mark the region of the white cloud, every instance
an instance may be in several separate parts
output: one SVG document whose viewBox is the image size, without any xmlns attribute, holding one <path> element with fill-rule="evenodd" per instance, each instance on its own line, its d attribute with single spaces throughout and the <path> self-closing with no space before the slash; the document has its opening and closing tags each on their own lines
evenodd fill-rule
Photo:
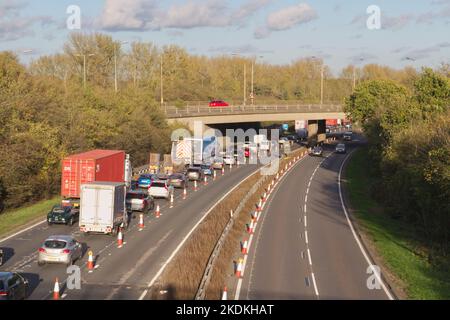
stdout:
<svg viewBox="0 0 450 320">
<path fill-rule="evenodd" d="M 298 25 L 306 23 L 318 18 L 316 11 L 312 7 L 305 3 L 302 3 L 297 5 L 286 7 L 270 14 L 269 15 L 266 20 L 266 24 L 257 28 L 254 33 L 254 37 L 257 39 L 267 38 L 273 31 L 281 31 L 290 29 Z"/>
<path fill-rule="evenodd" d="M 307 4 L 301 2 L 301 4 L 284 8 L 278 11 L 272 13 L 268 16 L 267 21 L 267 26 L 270 30 L 275 31 L 287 30 L 297 25 L 301 24 L 306 23 L 317 18 L 318 16 L 314 9 Z"/>
<path fill-rule="evenodd" d="M 240 6 L 234 9 L 229 7 L 229 1 L 217 0 L 190 0 L 180 3 L 179 2 L 171 4 L 168 8 L 161 8 L 161 1 L 155 0 L 106 0 L 102 13 L 97 23 L 100 28 L 111 31 L 133 30 L 137 31 L 154 30 L 158 30 L 166 28 L 171 28 L 186 29 L 204 27 L 224 27 L 242 24 L 246 19 L 271 2 L 273 0 L 248 0 Z"/>
</svg>

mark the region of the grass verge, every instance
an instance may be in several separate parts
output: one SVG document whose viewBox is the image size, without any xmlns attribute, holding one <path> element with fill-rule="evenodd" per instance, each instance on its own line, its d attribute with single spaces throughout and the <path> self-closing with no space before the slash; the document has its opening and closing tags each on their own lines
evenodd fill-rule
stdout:
<svg viewBox="0 0 450 320">
<path fill-rule="evenodd" d="M 404 222 L 392 218 L 383 212 L 383 208 L 371 197 L 371 179 L 369 167 L 371 163 L 367 148 L 362 148 L 353 155 L 345 171 L 346 189 L 353 214 L 362 230 L 367 236 L 370 242 L 369 246 L 375 249 L 375 255 L 381 257 L 382 262 L 399 282 L 408 299 L 450 299 L 450 266 L 437 268 L 428 262 L 426 251 L 423 244 L 417 242 L 417 237 L 413 229 Z"/>
<path fill-rule="evenodd" d="M 21 208 L 8 211 L 0 215 L 0 237 L 9 234 L 30 223 L 39 219 L 44 219 L 46 215 L 51 208 L 60 201 L 60 197 L 55 197 L 55 198 L 48 200 L 41 201 L 35 204 Z"/>
</svg>

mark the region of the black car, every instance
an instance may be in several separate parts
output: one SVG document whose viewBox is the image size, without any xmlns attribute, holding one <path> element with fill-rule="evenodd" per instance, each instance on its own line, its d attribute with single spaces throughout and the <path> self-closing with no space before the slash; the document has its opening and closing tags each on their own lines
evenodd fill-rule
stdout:
<svg viewBox="0 0 450 320">
<path fill-rule="evenodd" d="M 27 280 L 19 274 L 14 272 L 0 272 L 0 300 L 23 300 L 27 298 L 28 290 L 28 280 Z"/>
<path fill-rule="evenodd" d="M 73 225 L 79 218 L 79 209 L 69 206 L 65 206 L 65 207 L 57 205 L 53 207 L 53 209 L 48 213 L 47 217 L 47 221 L 48 225 L 57 224 Z"/>
</svg>

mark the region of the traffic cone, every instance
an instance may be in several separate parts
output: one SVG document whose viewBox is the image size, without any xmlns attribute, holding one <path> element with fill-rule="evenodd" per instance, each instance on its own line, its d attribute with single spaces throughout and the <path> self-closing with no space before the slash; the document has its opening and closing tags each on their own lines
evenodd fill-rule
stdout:
<svg viewBox="0 0 450 320">
<path fill-rule="evenodd" d="M 117 241 L 118 247 L 119 249 L 122 248 L 123 244 L 123 238 L 122 229 L 119 229 L 119 231 Z"/>
<path fill-rule="evenodd" d="M 262 197 L 262 203 L 265 203 L 266 201 L 267 194 L 265 191 Z"/>
<path fill-rule="evenodd" d="M 155 213 L 156 218 L 160 218 L 160 207 L 161 206 L 157 205 Z"/>
<path fill-rule="evenodd" d="M 174 204 L 174 195 L 175 194 L 171 193 L 170 198 L 170 207 L 168 208 L 173 208 Z"/>
<path fill-rule="evenodd" d="M 225 174 L 225 169 L 223 165 L 222 167 L 222 170 L 221 171 L 223 177 Z"/>
<path fill-rule="evenodd" d="M 242 244 L 241 253 L 245 255 L 247 255 L 248 251 L 248 242 L 246 239 Z"/>
<path fill-rule="evenodd" d="M 279 173 L 277 173 L 276 177 L 276 181 L 279 180 Z"/>
<path fill-rule="evenodd" d="M 253 219 L 248 226 L 248 232 L 249 234 L 253 234 L 254 232 L 254 224 Z"/>
<path fill-rule="evenodd" d="M 268 186 L 267 191 L 268 189 L 268 193 L 270 193 L 271 189 L 271 182 Z"/>
<path fill-rule="evenodd" d="M 237 278 L 241 278 L 243 265 L 243 259 L 239 259 L 239 260 L 236 267 L 236 272 L 235 274 Z"/>
<path fill-rule="evenodd" d="M 230 218 L 233 218 L 234 212 L 233 214 L 233 210 L 230 210 Z"/>
<path fill-rule="evenodd" d="M 261 212 L 262 208 L 262 200 L 260 200 L 257 206 L 257 212 Z"/>
<path fill-rule="evenodd" d="M 88 256 L 88 262 L 87 266 L 90 273 L 91 272 L 93 271 L 95 266 L 94 267 L 94 263 L 93 252 L 91 251 L 89 251 Z"/>
<path fill-rule="evenodd" d="M 194 191 L 196 192 L 198 189 L 197 179 L 196 181 L 195 179 L 194 184 Z"/>
<path fill-rule="evenodd" d="M 214 169 L 213 174 L 213 181 L 215 181 L 217 177 L 217 173 Z"/>
<path fill-rule="evenodd" d="M 60 291 L 59 282 L 58 278 L 56 278 L 54 286 L 53 295 L 53 300 L 59 300 L 60 298 Z"/>
<path fill-rule="evenodd" d="M 204 177 L 204 185 L 207 186 L 208 184 L 208 179 L 206 175 Z"/>
<path fill-rule="evenodd" d="M 256 211 L 252 212 L 251 216 L 252 220 L 252 221 L 256 221 L 258 218 L 258 213 L 259 212 Z"/>
<path fill-rule="evenodd" d="M 187 196 L 187 191 L 186 186 L 183 191 L 183 200 L 186 200 Z"/>
<path fill-rule="evenodd" d="M 141 212 L 139 222 L 139 231 L 142 231 L 144 228 L 145 227 L 144 222 L 144 216 Z"/>
<path fill-rule="evenodd" d="M 227 287 L 225 286 L 223 291 L 221 300 L 227 300 Z"/>
<path fill-rule="evenodd" d="M 231 161 L 230 164 L 230 172 L 233 168 L 233 165 Z"/>
</svg>

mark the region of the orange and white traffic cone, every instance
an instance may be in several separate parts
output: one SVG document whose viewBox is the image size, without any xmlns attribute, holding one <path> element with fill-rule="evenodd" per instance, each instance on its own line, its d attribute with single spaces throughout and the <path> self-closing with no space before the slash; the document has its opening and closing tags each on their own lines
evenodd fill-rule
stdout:
<svg viewBox="0 0 450 320">
<path fill-rule="evenodd" d="M 91 251 L 89 251 L 88 256 L 88 262 L 87 266 L 90 273 L 93 272 L 94 268 L 95 268 L 94 263 L 93 252 Z"/>
<path fill-rule="evenodd" d="M 235 274 L 237 278 L 241 278 L 242 275 L 243 261 L 244 260 L 240 259 L 239 260 L 237 263 L 236 269 L 236 273 Z"/>
<path fill-rule="evenodd" d="M 227 287 L 225 286 L 223 291 L 221 300 L 227 300 Z"/>
<path fill-rule="evenodd" d="M 53 300 L 59 300 L 60 298 L 60 291 L 59 282 L 58 278 L 56 278 L 54 286 L 53 295 Z"/>
<path fill-rule="evenodd" d="M 257 206 L 257 212 L 261 212 L 262 210 L 262 200 L 260 200 Z"/>
<path fill-rule="evenodd" d="M 122 229 L 119 229 L 119 231 L 117 241 L 118 247 L 119 249 L 123 247 L 123 238 Z"/>
<path fill-rule="evenodd" d="M 230 211 L 230 218 L 233 218 L 234 213 L 232 209 Z"/>
<path fill-rule="evenodd" d="M 258 218 L 258 213 L 259 212 L 256 211 L 252 212 L 251 216 L 252 220 L 252 221 L 256 221 Z"/>
<path fill-rule="evenodd" d="M 265 191 L 262 197 L 262 203 L 265 203 L 266 202 L 267 194 Z"/>
<path fill-rule="evenodd" d="M 248 240 L 244 240 L 244 242 L 242 244 L 241 253 L 245 255 L 247 255 L 248 251 Z"/>
<path fill-rule="evenodd" d="M 145 227 L 144 222 L 144 216 L 141 212 L 139 220 L 139 231 L 142 231 L 144 228 Z"/>
<path fill-rule="evenodd" d="M 280 180 L 279 179 L 280 174 L 278 172 L 276 176 L 276 181 Z"/>
<path fill-rule="evenodd" d="M 213 172 L 213 181 L 215 181 L 217 177 L 217 173 L 215 169 Z"/>
<path fill-rule="evenodd" d="M 155 213 L 156 218 L 160 218 L 160 213 L 161 215 L 160 211 L 160 207 L 161 206 L 157 205 Z"/>
<path fill-rule="evenodd" d="M 222 168 L 221 173 L 223 177 L 225 174 L 225 169 L 223 165 Z"/>
<path fill-rule="evenodd" d="M 249 234 L 253 234 L 254 232 L 254 224 L 253 219 L 248 226 L 248 232 Z"/>
<path fill-rule="evenodd" d="M 175 194 L 171 193 L 170 198 L 170 204 L 169 208 L 173 208 L 174 204 L 174 195 Z"/>
<path fill-rule="evenodd" d="M 183 191 L 183 200 L 186 200 L 187 196 L 187 191 L 186 186 Z"/>
<path fill-rule="evenodd" d="M 196 192 L 198 189 L 197 179 L 196 181 L 195 179 L 194 184 L 194 191 Z"/>
<path fill-rule="evenodd" d="M 206 175 L 204 177 L 204 185 L 207 186 L 208 184 L 208 179 Z"/>
</svg>

